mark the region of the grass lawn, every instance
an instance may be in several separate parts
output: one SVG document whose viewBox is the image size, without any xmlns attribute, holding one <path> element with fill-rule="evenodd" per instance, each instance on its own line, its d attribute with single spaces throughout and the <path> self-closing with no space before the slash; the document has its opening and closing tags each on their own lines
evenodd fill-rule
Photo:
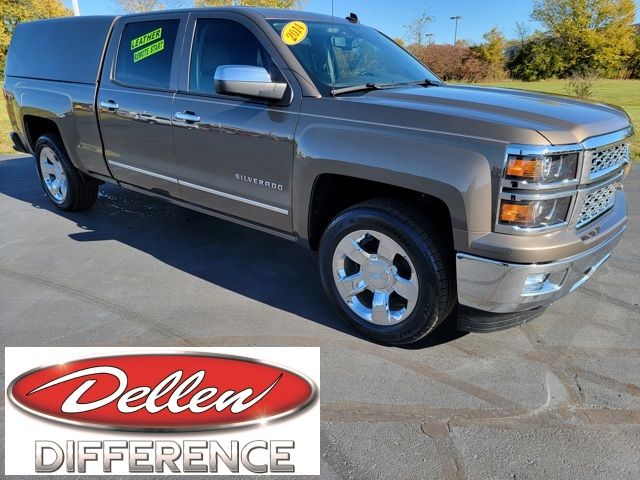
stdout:
<svg viewBox="0 0 640 480">
<path fill-rule="evenodd" d="M 637 133 L 640 128 L 640 80 L 598 80 L 594 82 L 594 93 L 592 100 L 619 106 L 623 108 L 631 118 Z M 546 81 L 531 82 L 509 81 L 498 83 L 488 84 L 493 86 L 513 88 L 565 95 L 567 94 L 566 90 L 567 80 L 544 80 Z M 637 160 L 640 159 L 640 136 L 636 133 L 632 146 L 632 157 Z"/>
<path fill-rule="evenodd" d="M 12 148 L 12 143 L 9 137 L 9 132 L 11 131 L 11 127 L 10 123 L 6 109 L 6 105 L 4 99 L 0 95 L 0 153 L 10 153 L 14 152 Z"/>
</svg>

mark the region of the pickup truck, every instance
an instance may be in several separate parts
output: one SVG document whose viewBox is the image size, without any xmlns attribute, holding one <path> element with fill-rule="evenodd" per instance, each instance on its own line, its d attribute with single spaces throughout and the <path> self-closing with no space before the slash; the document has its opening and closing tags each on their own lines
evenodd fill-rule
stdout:
<svg viewBox="0 0 640 480">
<path fill-rule="evenodd" d="M 540 315 L 548 305 L 579 287 L 608 259 L 626 227 L 627 207 L 621 184 L 630 167 L 631 119 L 619 108 L 570 98 L 503 89 L 448 85 L 387 36 L 361 24 L 355 14 L 345 18 L 278 9 L 222 8 L 180 10 L 121 16 L 74 17 L 21 24 L 16 29 L 7 56 L 4 89 L 16 149 L 33 155 L 44 191 L 55 207 L 64 210 L 88 209 L 96 200 L 99 185 L 107 182 L 283 237 L 318 252 L 320 276 L 329 301 L 347 323 L 378 342 L 407 345 L 424 337 L 450 316 L 463 331 L 490 331 L 520 324 Z"/>
</svg>

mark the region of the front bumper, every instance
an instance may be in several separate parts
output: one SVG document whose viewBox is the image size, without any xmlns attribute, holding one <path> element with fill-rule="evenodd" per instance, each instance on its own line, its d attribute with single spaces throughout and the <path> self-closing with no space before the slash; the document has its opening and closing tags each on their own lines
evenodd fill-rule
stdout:
<svg viewBox="0 0 640 480">
<path fill-rule="evenodd" d="M 502 313 L 525 311 L 548 305 L 560 299 L 587 281 L 600 266 L 606 262 L 612 251 L 619 242 L 625 229 L 624 225 L 615 235 L 593 248 L 571 257 L 548 263 L 526 264 L 510 263 L 488 259 L 459 252 L 456 257 L 458 298 L 460 304 L 487 312 Z M 559 280 L 553 286 L 537 294 L 523 294 L 523 287 L 527 276 L 537 273 L 549 274 Z"/>
</svg>

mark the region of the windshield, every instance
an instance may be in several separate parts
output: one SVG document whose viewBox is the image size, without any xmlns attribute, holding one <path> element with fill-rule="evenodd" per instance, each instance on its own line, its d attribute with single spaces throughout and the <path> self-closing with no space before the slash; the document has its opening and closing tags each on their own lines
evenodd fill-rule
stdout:
<svg viewBox="0 0 640 480">
<path fill-rule="evenodd" d="M 438 78 L 418 61 L 393 41 L 375 29 L 357 24 L 333 24 L 329 22 L 304 22 L 308 30 L 303 40 L 296 44 L 288 46 L 323 95 L 329 95 L 335 89 L 367 84 L 398 84 L 428 80 L 438 82 Z M 289 21 L 279 20 L 271 20 L 271 26 L 280 34 Z"/>
</svg>

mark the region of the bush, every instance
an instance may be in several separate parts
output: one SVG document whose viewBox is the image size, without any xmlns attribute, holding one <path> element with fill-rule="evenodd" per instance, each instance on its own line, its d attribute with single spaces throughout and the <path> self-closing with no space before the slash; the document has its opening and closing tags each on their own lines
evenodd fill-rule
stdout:
<svg viewBox="0 0 640 480">
<path fill-rule="evenodd" d="M 477 82 L 489 80 L 490 66 L 481 59 L 480 55 L 467 45 L 462 42 L 458 42 L 455 46 L 449 44 L 411 45 L 407 48 L 415 57 L 441 78 L 446 81 L 463 82 Z"/>
<path fill-rule="evenodd" d="M 585 73 L 583 74 L 578 74 L 574 75 L 566 86 L 565 89 L 568 95 L 574 96 L 583 99 L 590 99 L 594 94 L 594 81 L 598 78 L 591 73 Z"/>
<path fill-rule="evenodd" d="M 550 36 L 538 34 L 533 37 L 521 48 L 512 57 L 508 62 L 507 66 L 512 78 L 525 81 L 535 81 L 560 76 L 565 72 L 566 66 L 563 59 L 562 48 L 557 39 Z"/>
</svg>

